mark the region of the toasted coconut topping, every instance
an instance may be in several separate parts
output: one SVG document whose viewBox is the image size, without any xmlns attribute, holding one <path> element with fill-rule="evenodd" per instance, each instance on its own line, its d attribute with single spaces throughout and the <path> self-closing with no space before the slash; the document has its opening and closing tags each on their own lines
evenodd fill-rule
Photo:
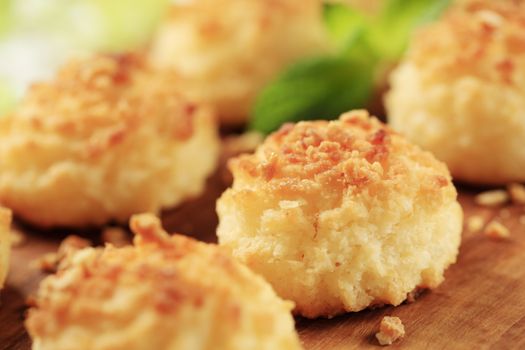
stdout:
<svg viewBox="0 0 525 350">
<path fill-rule="evenodd" d="M 40 134 L 53 133 L 69 139 L 84 139 L 88 141 L 86 154 L 94 156 L 122 142 L 132 130 L 140 126 L 144 118 L 154 114 L 165 113 L 165 129 L 178 139 L 186 139 L 192 136 L 193 130 L 193 117 L 196 107 L 184 101 L 173 92 L 172 82 L 167 81 L 162 74 L 153 72 L 139 56 L 128 54 L 117 56 L 99 55 L 71 60 L 59 71 L 57 77 L 49 82 L 34 84 L 22 101 L 18 109 L 14 111 L 14 118 L 6 118 L 0 125 L 0 132 L 5 128 L 16 127 L 20 133 L 23 128 Z"/>
<path fill-rule="evenodd" d="M 230 164 L 231 171 L 238 175 L 242 174 L 284 187 L 292 188 L 303 180 L 334 184 L 338 188 L 346 188 L 363 189 L 374 183 L 396 178 L 400 174 L 411 171 L 396 154 L 404 153 L 427 165 L 433 162 L 429 154 L 420 151 L 365 111 L 360 110 L 344 114 L 336 121 L 326 121 L 300 122 L 295 125 L 286 124 L 278 131 L 267 138 L 254 155 L 244 155 L 232 160 Z M 428 176 L 426 188 L 437 190 L 448 185 L 450 179 L 444 176 Z"/>
<path fill-rule="evenodd" d="M 453 7 L 444 17 L 441 21 L 435 22 L 418 34 L 415 39 L 417 43 L 409 54 L 417 65 L 432 67 L 433 74 L 441 75 L 444 80 L 451 75 L 462 74 L 477 77 L 490 81 L 511 85 L 519 83 L 519 78 L 514 74 L 516 65 L 521 66 L 525 55 L 525 3 L 516 1 L 497 1 L 477 0 L 467 2 L 465 5 Z M 426 39 L 432 36 L 432 40 Z"/>
<path fill-rule="evenodd" d="M 259 277 L 237 262 L 215 245 L 208 245 L 180 235 L 170 235 L 163 230 L 158 219 L 150 214 L 133 216 L 130 226 L 136 235 L 134 245 L 118 248 L 108 245 L 103 248 L 88 248 L 80 250 L 73 254 L 68 265 L 60 268 L 56 274 L 45 279 L 41 284 L 37 298 L 27 320 L 28 329 L 34 339 L 42 339 L 50 344 L 58 337 L 67 338 L 68 333 L 63 330 L 73 329 L 89 334 L 135 332 L 135 326 L 145 314 L 149 320 L 160 325 L 167 320 L 171 322 L 199 322 L 192 315 L 199 313 L 208 315 L 203 319 L 212 325 L 219 344 L 225 344 L 233 333 L 245 331 L 244 317 L 252 317 L 247 309 L 256 300 L 270 301 L 270 310 L 280 310 L 277 315 L 265 310 L 255 314 L 257 327 L 269 327 L 270 332 L 277 317 L 283 315 L 288 318 L 292 304 L 277 299 L 270 287 Z M 98 325 L 101 319 L 107 328 L 101 329 Z M 165 338 L 179 337 L 170 333 Z M 173 328 L 174 333 L 185 327 Z M 147 328 L 145 336 L 151 336 Z"/>
</svg>

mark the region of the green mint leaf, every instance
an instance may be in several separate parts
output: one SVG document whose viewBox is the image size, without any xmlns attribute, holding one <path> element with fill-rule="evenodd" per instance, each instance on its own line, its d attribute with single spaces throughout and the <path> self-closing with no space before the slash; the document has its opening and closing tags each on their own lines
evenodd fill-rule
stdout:
<svg viewBox="0 0 525 350">
<path fill-rule="evenodd" d="M 393 61 L 399 59 L 407 47 L 410 38 L 414 30 L 418 27 L 439 17 L 444 10 L 450 5 L 451 0 L 387 0 L 381 13 L 376 19 L 376 23 L 371 28 L 370 34 L 370 39 L 379 55 L 385 60 Z"/>
<path fill-rule="evenodd" d="M 267 133 L 277 129 L 282 123 L 313 119 L 333 119 L 343 112 L 350 109 L 364 107 L 371 96 L 376 75 L 380 75 L 382 67 L 399 58 L 406 48 L 411 34 L 416 27 L 439 16 L 449 4 L 451 0 L 386 0 L 383 9 L 377 16 L 367 17 L 356 10 L 344 5 L 324 5 L 324 18 L 330 39 L 337 50 L 337 56 L 303 60 L 291 66 L 259 94 L 252 112 L 251 128 Z"/>
<path fill-rule="evenodd" d="M 343 112 L 350 109 L 364 107 L 371 94 L 373 83 L 373 70 L 370 64 L 363 62 L 356 62 L 344 57 L 323 57 L 303 61 L 293 66 L 262 92 L 256 101 L 250 127 L 266 134 L 273 131 L 286 122 L 317 119 L 333 119 Z"/>
<path fill-rule="evenodd" d="M 330 39 L 336 48 L 340 51 L 345 51 L 352 46 L 355 37 L 360 35 L 367 30 L 368 20 L 362 13 L 348 6 L 340 4 L 325 4 L 323 10 L 323 17 L 328 33 Z"/>
</svg>

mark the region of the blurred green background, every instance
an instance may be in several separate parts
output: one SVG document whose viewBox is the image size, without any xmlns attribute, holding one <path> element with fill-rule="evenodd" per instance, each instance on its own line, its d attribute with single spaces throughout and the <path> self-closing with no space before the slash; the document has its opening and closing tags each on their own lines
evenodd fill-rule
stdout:
<svg viewBox="0 0 525 350">
<path fill-rule="evenodd" d="M 151 35 L 169 3 L 169 0 L 0 0 L 0 115 L 11 108 L 14 102 L 23 95 L 26 88 L 32 81 L 50 78 L 58 66 L 71 55 L 92 51 L 118 51 L 137 48 L 145 44 Z"/>
</svg>

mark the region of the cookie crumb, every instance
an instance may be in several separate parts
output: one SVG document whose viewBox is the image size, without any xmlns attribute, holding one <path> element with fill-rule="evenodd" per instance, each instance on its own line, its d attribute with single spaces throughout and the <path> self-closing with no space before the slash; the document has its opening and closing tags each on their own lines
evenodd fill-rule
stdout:
<svg viewBox="0 0 525 350">
<path fill-rule="evenodd" d="M 377 304 L 373 304 L 368 307 L 369 310 L 374 310 L 379 309 L 385 307 L 386 304 L 384 303 L 375 303 Z"/>
<path fill-rule="evenodd" d="M 31 262 L 31 267 L 35 268 L 43 272 L 48 273 L 52 273 L 56 272 L 58 264 L 58 254 L 56 253 L 46 253 Z"/>
<path fill-rule="evenodd" d="M 74 235 L 70 235 L 63 240 L 60 245 L 57 252 L 46 253 L 37 259 L 32 262 L 32 265 L 44 272 L 51 273 L 56 272 L 61 265 L 67 262 L 67 258 L 73 253 L 81 249 L 88 247 L 92 245 L 90 241 Z"/>
<path fill-rule="evenodd" d="M 493 11 L 487 10 L 482 10 L 477 13 L 477 18 L 480 22 L 485 24 L 493 28 L 498 27 L 500 27 L 504 22 L 504 20 L 501 15 Z"/>
<path fill-rule="evenodd" d="M 407 297 L 406 301 L 407 303 L 411 303 L 415 302 L 418 297 L 423 293 L 424 289 L 425 288 L 421 288 L 417 287 L 415 289 L 408 293 L 407 292 Z"/>
<path fill-rule="evenodd" d="M 497 239 L 505 239 L 509 237 L 510 233 L 509 229 L 498 221 L 494 220 L 489 223 L 486 227 L 484 231 L 484 234 L 490 238 Z"/>
<path fill-rule="evenodd" d="M 512 183 L 507 186 L 507 190 L 514 204 L 525 205 L 525 186 L 522 184 L 516 183 Z"/>
<path fill-rule="evenodd" d="M 223 141 L 223 145 L 222 152 L 224 158 L 228 159 L 232 157 L 237 156 L 243 153 L 250 153 L 254 152 L 259 145 L 264 141 L 264 137 L 261 133 L 252 131 L 239 135 L 226 137 Z"/>
<path fill-rule="evenodd" d="M 478 215 L 474 215 L 474 216 L 469 217 L 467 221 L 467 227 L 468 231 L 473 232 L 477 232 L 481 230 L 485 224 L 485 221 L 483 217 Z"/>
<path fill-rule="evenodd" d="M 108 227 L 103 230 L 101 238 L 104 243 L 108 243 L 116 247 L 123 247 L 131 244 L 131 239 L 125 230 L 119 227 Z"/>
<path fill-rule="evenodd" d="M 487 191 L 481 193 L 476 196 L 474 200 L 476 204 L 481 206 L 492 207 L 502 205 L 509 201 L 509 193 L 504 190 L 493 190 Z"/>
<path fill-rule="evenodd" d="M 381 320 L 379 332 L 375 335 L 380 345 L 390 345 L 397 340 L 405 336 L 405 331 L 404 326 L 400 318 L 390 316 L 386 316 Z"/>
<path fill-rule="evenodd" d="M 230 159 L 244 153 L 253 153 L 262 142 L 264 139 L 263 135 L 257 132 L 246 132 L 244 134 L 226 137 L 222 142 L 222 149 L 220 158 L 221 168 L 221 178 L 225 184 L 230 184 L 233 180 L 232 174 L 226 165 Z"/>
</svg>

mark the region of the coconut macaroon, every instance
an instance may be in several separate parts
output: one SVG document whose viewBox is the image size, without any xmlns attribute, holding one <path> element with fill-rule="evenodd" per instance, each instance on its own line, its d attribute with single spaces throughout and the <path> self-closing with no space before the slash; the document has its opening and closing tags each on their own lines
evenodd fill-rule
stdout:
<svg viewBox="0 0 525 350">
<path fill-rule="evenodd" d="M 173 71 L 182 82 L 183 92 L 192 99 L 209 103 L 218 110 L 221 124 L 240 124 L 245 123 L 257 93 L 285 67 L 300 58 L 326 52 L 328 43 L 322 19 L 322 0 L 249 0 L 194 0 L 173 5 L 152 44 L 149 57 L 156 67 Z"/>
<path fill-rule="evenodd" d="M 363 110 L 343 114 L 337 121 L 301 122 L 295 125 L 288 124 L 267 138 L 254 154 L 241 156 L 231 161 L 230 165 L 234 178 L 233 187 L 227 190 L 218 201 L 217 207 L 220 223 L 217 231 L 220 244 L 230 250 L 235 257 L 268 280 L 280 296 L 296 303 L 296 313 L 311 318 L 321 316 L 330 317 L 348 311 L 357 311 L 379 304 L 399 305 L 414 288 L 434 288 L 442 282 L 444 270 L 456 260 L 462 226 L 462 211 L 456 199 L 457 194 L 445 165 L 386 127 Z"/>
<path fill-rule="evenodd" d="M 406 56 L 391 78 L 392 88 L 386 98 L 389 121 L 393 128 L 406 135 L 409 139 L 434 153 L 436 157 L 446 162 L 454 178 L 466 182 L 482 184 L 493 184 L 525 181 L 525 149 L 523 145 L 525 132 L 525 3 L 514 1 L 483 1 L 471 0 L 450 10 L 442 19 L 418 33 L 414 38 Z"/>
<path fill-rule="evenodd" d="M 9 266 L 9 261 L 11 245 L 11 235 L 10 231 L 11 217 L 11 212 L 4 208 L 0 207 L 0 289 L 2 289 L 6 279 Z"/>
<path fill-rule="evenodd" d="M 35 350 L 127 349 L 131 350 L 148 349 L 236 350 L 255 349 L 267 350 L 276 349 L 293 350 L 301 348 L 290 311 L 293 303 L 280 300 L 268 283 L 232 258 L 215 245 L 204 244 L 179 235 L 170 236 L 162 230 L 159 220 L 150 214 L 132 217 L 131 228 L 135 233 L 134 246 L 116 248 L 110 245 L 102 249 L 88 248 L 75 253 L 57 273 L 45 279 L 40 286 L 35 308 L 30 310 L 26 323 Z"/>
<path fill-rule="evenodd" d="M 176 205 L 190 196 L 195 196 L 202 191 L 206 178 L 214 169 L 218 156 L 219 143 L 215 118 L 211 111 L 173 94 L 170 83 L 146 67 L 139 57 L 129 56 L 96 56 L 75 60 L 66 65 L 52 82 L 34 85 L 13 114 L 0 119 L 0 203 L 12 209 L 20 218 L 39 226 L 73 226 L 96 225 L 112 220 L 125 221 L 133 214 L 145 211 L 157 212 L 162 208 Z"/>
</svg>

